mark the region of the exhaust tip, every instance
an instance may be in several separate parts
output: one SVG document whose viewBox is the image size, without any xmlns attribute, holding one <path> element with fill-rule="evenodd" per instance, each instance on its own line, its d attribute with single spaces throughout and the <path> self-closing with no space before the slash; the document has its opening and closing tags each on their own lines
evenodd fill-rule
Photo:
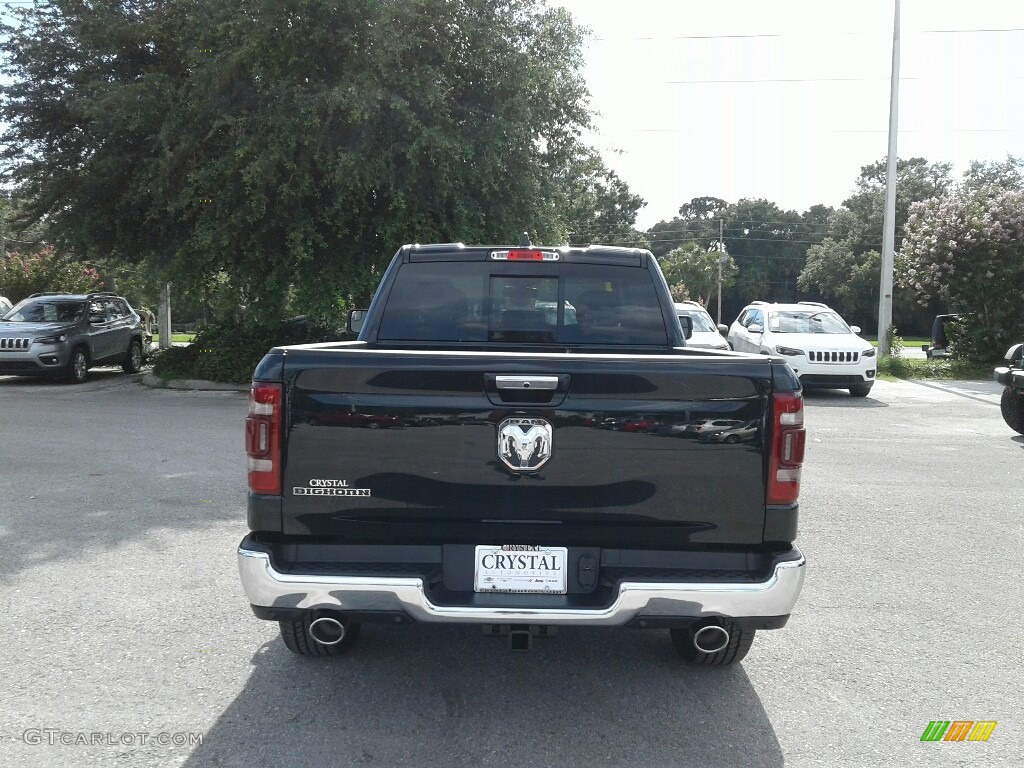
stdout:
<svg viewBox="0 0 1024 768">
<path fill-rule="evenodd" d="M 724 649 L 728 646 L 730 639 L 730 635 L 723 627 L 716 625 L 707 625 L 696 631 L 693 636 L 693 645 L 699 651 L 709 654 L 718 652 Z"/>
<path fill-rule="evenodd" d="M 346 632 L 345 626 L 341 622 L 334 618 L 328 617 L 321 617 L 311 622 L 309 628 L 309 633 L 313 640 L 322 645 L 329 646 L 337 645 L 344 639 Z"/>
</svg>

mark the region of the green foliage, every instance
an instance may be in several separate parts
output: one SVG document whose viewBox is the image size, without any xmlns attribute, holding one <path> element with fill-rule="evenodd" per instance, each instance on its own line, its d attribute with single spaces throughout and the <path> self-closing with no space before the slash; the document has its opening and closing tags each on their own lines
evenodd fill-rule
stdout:
<svg viewBox="0 0 1024 768">
<path fill-rule="evenodd" d="M 98 272 L 93 268 L 84 266 L 58 254 L 52 246 L 47 246 L 34 253 L 25 255 L 16 252 L 7 254 L 6 258 L 0 258 L 0 293 L 16 303 L 34 293 L 51 291 L 73 293 L 86 293 L 103 289 Z"/>
<path fill-rule="evenodd" d="M 827 220 L 827 236 L 820 244 L 811 246 L 797 284 L 804 291 L 815 290 L 846 318 L 860 318 L 854 321 L 866 328 L 875 326 L 881 275 L 881 242 L 884 226 L 887 162 L 883 159 L 863 167 L 855 185 L 855 192 Z M 930 163 L 923 158 L 897 159 L 895 226 L 897 234 L 903 231 L 913 203 L 940 195 L 950 186 L 949 163 Z M 905 292 L 894 296 L 894 318 L 902 325 L 919 328 L 930 327 L 928 317 L 936 314 L 934 305 L 926 310 L 916 309 Z"/>
<path fill-rule="evenodd" d="M 879 286 L 881 257 L 879 251 L 871 250 L 855 255 L 848 241 L 837 241 L 828 236 L 823 242 L 810 246 L 807 252 L 805 265 L 797 280 L 798 287 L 807 291 L 818 290 L 825 299 L 845 317 L 856 324 L 867 325 L 862 319 L 871 318 L 877 309 L 877 295 Z M 842 210 L 836 213 L 836 218 L 852 216 L 850 212 Z"/>
<path fill-rule="evenodd" d="M 0 46 L 6 62 L 0 121 L 7 123 L 2 158 L 37 220 L 45 217 L 57 240 L 88 258 L 150 263 L 199 297 L 210 281 L 226 274 L 234 305 L 268 325 L 298 308 L 322 317 L 335 313 L 339 303 L 364 306 L 396 247 L 407 242 L 516 242 L 525 228 L 538 244 L 562 244 L 570 234 L 617 242 L 643 241 L 631 227 L 641 203 L 580 139 L 591 123 L 583 75 L 583 37 L 566 10 L 535 0 L 284 1 L 222 0 L 92 4 L 57 0 L 11 11 L 18 23 L 4 29 Z"/>
<path fill-rule="evenodd" d="M 877 377 L 903 378 L 914 378 L 913 373 L 914 369 L 910 362 L 916 362 L 896 355 L 888 357 L 879 356 L 877 360 Z"/>
<path fill-rule="evenodd" d="M 897 265 L 896 279 L 912 291 L 921 303 L 938 298 L 960 314 L 960 321 L 949 328 L 951 353 L 958 358 L 985 363 L 998 358 L 1010 343 L 1024 337 L 1024 216 L 1024 190 L 966 186 L 945 196 L 926 201 L 915 206 L 907 226 L 907 233 Z"/>
<path fill-rule="evenodd" d="M 969 192 L 985 188 L 994 188 L 1006 190 L 1024 190 L 1024 159 L 1008 155 L 1006 161 L 972 161 L 967 171 L 964 172 L 962 186 L 964 190 Z"/>
<path fill-rule="evenodd" d="M 661 259 L 677 248 L 691 246 L 706 252 L 719 250 L 722 239 L 737 271 L 731 290 L 723 296 L 726 314 L 737 312 L 744 304 L 756 299 L 777 300 L 796 300 L 796 278 L 803 266 L 808 243 L 820 242 L 825 221 L 831 209 L 825 206 L 815 206 L 804 214 L 783 210 L 770 201 L 745 199 L 733 204 L 716 197 L 699 197 L 680 207 L 678 217 L 655 224 L 647 234 L 652 252 Z"/>
<path fill-rule="evenodd" d="M 25 205 L 23 200 L 11 196 L 8 190 L 0 190 L 0 236 L 3 239 L 3 252 L 19 251 L 23 253 L 38 250 L 52 240 L 47 235 L 45 222 L 26 223 Z M 0 253 L 1 258 L 5 253 Z"/>
<path fill-rule="evenodd" d="M 904 347 L 904 339 L 899 335 L 895 326 L 890 326 L 886 330 L 885 334 L 890 356 L 896 358 L 901 357 Z"/>
<path fill-rule="evenodd" d="M 682 302 L 690 299 L 690 293 L 688 288 L 684 282 L 680 281 L 669 284 L 669 288 L 670 294 L 674 302 Z"/>
<path fill-rule="evenodd" d="M 566 212 L 566 218 L 569 228 L 568 243 L 572 245 L 584 245 L 592 243 L 648 248 L 647 238 L 633 227 L 638 211 L 647 204 L 637 195 L 630 192 L 627 184 L 606 167 L 596 151 L 583 148 L 565 175 L 562 206 Z"/>
<path fill-rule="evenodd" d="M 950 379 L 973 380 L 991 380 L 992 370 L 990 366 L 949 358 L 923 360 L 898 357 L 881 357 L 878 361 L 878 374 L 879 378 L 916 379 Z"/>
<path fill-rule="evenodd" d="M 732 257 L 719 251 L 706 251 L 696 244 L 691 243 L 672 250 L 660 260 L 660 266 L 670 286 L 683 286 L 673 291 L 673 298 L 678 301 L 690 297 L 691 292 L 696 292 L 696 299 L 706 306 L 717 293 L 719 272 L 719 258 L 722 260 L 721 273 L 723 290 L 733 285 L 736 281 L 738 269 Z M 676 299 L 676 295 L 684 290 L 686 295 Z"/>
<path fill-rule="evenodd" d="M 271 326 L 245 323 L 207 327 L 201 330 L 188 347 L 173 347 L 161 350 L 155 355 L 154 374 L 164 379 L 200 379 L 226 383 L 246 384 L 250 381 L 255 367 L 266 353 L 274 346 L 332 340 L 337 340 L 341 335 L 335 330 L 313 323 L 298 321 L 286 321 Z"/>
</svg>

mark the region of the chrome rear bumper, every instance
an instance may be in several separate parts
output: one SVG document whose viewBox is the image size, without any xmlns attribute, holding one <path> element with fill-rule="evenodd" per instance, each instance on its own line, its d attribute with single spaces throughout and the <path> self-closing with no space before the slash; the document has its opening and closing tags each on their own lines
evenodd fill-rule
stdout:
<svg viewBox="0 0 1024 768">
<path fill-rule="evenodd" d="M 747 618 L 789 616 L 801 591 L 805 573 L 805 559 L 797 550 L 798 558 L 778 562 L 768 580 L 756 583 L 701 582 L 697 583 L 623 582 L 614 601 L 607 607 L 588 609 L 452 606 L 436 605 L 428 599 L 422 579 L 415 577 L 358 577 L 281 573 L 274 568 L 267 553 L 239 547 L 238 562 L 243 587 L 252 606 L 267 608 L 290 609 L 323 609 L 356 612 L 400 612 L 419 622 L 530 624 L 600 626 L 621 626 L 637 618 L 698 618 L 708 616 L 743 617 Z"/>
</svg>

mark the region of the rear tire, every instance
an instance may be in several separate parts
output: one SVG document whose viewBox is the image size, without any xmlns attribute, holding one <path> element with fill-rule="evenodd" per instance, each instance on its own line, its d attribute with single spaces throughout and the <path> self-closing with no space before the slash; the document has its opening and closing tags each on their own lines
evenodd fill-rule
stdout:
<svg viewBox="0 0 1024 768">
<path fill-rule="evenodd" d="M 324 645 L 315 641 L 310 633 L 310 623 L 320 617 L 316 615 L 307 615 L 300 619 L 279 622 L 281 637 L 286 647 L 295 654 L 308 657 L 335 657 L 344 654 L 355 642 L 359 636 L 361 624 L 343 619 L 338 619 L 345 627 L 345 634 L 341 641 L 333 645 Z"/>
<path fill-rule="evenodd" d="M 729 634 L 729 642 L 722 650 L 712 653 L 708 653 L 698 650 L 692 642 L 696 631 L 709 624 L 706 622 L 698 623 L 686 628 L 670 629 L 670 636 L 676 651 L 690 664 L 705 666 L 727 666 L 741 661 L 747 654 L 751 647 L 756 634 L 755 630 L 742 629 L 729 619 L 721 619 L 713 623 L 724 628 Z"/>
<path fill-rule="evenodd" d="M 122 366 L 125 373 L 132 374 L 139 373 L 142 367 L 143 361 L 143 356 L 141 343 L 138 339 L 133 339 L 130 344 L 128 352 Z"/>
<path fill-rule="evenodd" d="M 1024 435 L 1024 394 L 1019 393 L 1008 387 L 1005 387 L 1001 395 L 1000 404 L 1001 413 L 1005 423 L 1012 429 L 1020 434 Z"/>
<path fill-rule="evenodd" d="M 79 346 L 72 350 L 71 356 L 65 369 L 64 378 L 68 383 L 75 384 L 83 384 L 88 378 L 88 373 L 89 363 L 88 354 L 85 348 Z"/>
<path fill-rule="evenodd" d="M 867 384 L 865 385 L 859 385 L 850 387 L 849 391 L 851 396 L 860 398 L 868 396 L 872 388 L 872 384 Z"/>
</svg>

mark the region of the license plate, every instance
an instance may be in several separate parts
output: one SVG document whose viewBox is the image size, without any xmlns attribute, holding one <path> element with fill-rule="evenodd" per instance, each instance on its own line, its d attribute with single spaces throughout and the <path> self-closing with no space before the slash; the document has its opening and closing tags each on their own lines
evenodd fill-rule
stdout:
<svg viewBox="0 0 1024 768">
<path fill-rule="evenodd" d="M 567 592 L 566 566 L 567 562 L 567 548 L 521 545 L 484 546 L 478 544 L 475 551 L 474 587 L 476 592 L 533 593 L 563 594 Z"/>
</svg>

